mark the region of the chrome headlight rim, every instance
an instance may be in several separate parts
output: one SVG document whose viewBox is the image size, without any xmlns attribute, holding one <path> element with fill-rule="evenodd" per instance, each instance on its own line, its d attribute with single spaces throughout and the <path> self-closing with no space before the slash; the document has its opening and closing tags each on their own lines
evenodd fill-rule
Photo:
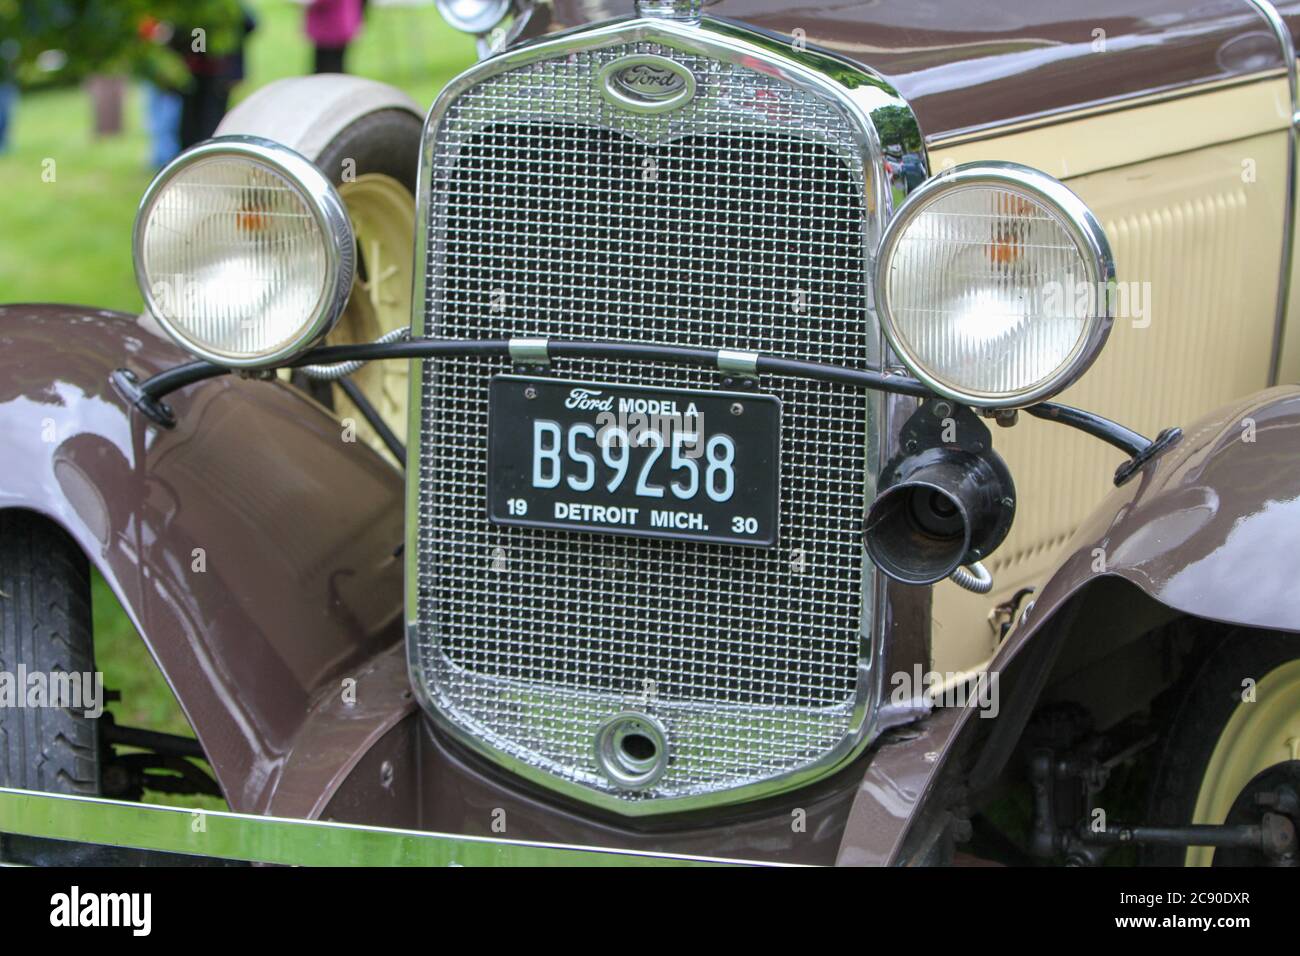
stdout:
<svg viewBox="0 0 1300 956">
<path fill-rule="evenodd" d="M 336 325 L 351 294 L 355 267 L 355 242 L 347 209 L 333 184 L 310 160 L 283 144 L 255 136 L 231 135 L 209 139 L 186 150 L 160 170 L 146 190 L 138 206 L 132 233 L 132 251 L 135 276 L 147 311 L 181 348 L 198 358 L 220 366 L 236 369 L 271 368 L 295 357 L 321 341 Z M 325 241 L 326 275 L 317 304 L 296 335 L 275 348 L 255 355 L 240 355 L 211 349 L 193 340 L 174 320 L 168 318 L 154 294 L 152 281 L 146 270 L 143 245 L 149 218 L 158 199 L 179 174 L 203 162 L 231 158 L 247 160 L 271 170 L 296 189 L 315 220 Z"/>
<path fill-rule="evenodd" d="M 439 13 L 448 24 L 458 31 L 472 35 L 481 36 L 488 33 L 505 20 L 510 13 L 513 6 L 513 0 L 481 0 L 481 8 L 475 16 L 463 16 L 458 13 L 452 0 L 436 0 L 435 5 Z"/>
<path fill-rule="evenodd" d="M 910 372 L 936 394 L 976 408 L 999 409 L 1023 408 L 1051 398 L 1078 381 L 1098 357 L 1110 333 L 1114 320 L 1112 290 L 1116 275 L 1113 256 L 1102 225 L 1090 208 L 1069 187 L 1042 171 L 1018 163 L 986 161 L 958 165 L 937 174 L 918 187 L 904 201 L 886 227 L 878 249 L 873 276 L 877 310 L 887 342 Z M 1091 289 L 1097 290 L 1086 330 L 1067 357 L 1049 376 L 1015 392 L 983 392 L 960 388 L 932 373 L 910 348 L 891 311 L 888 278 L 896 249 L 911 222 L 936 200 L 956 190 L 979 186 L 1003 187 L 1025 195 L 1048 211 L 1072 240 L 1086 268 Z"/>
</svg>

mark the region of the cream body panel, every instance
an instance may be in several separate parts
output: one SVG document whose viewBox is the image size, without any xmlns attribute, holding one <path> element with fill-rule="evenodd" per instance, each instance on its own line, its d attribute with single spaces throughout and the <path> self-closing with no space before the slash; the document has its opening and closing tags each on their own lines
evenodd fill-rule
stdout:
<svg viewBox="0 0 1300 956">
<path fill-rule="evenodd" d="M 1057 119 L 1049 124 L 1030 128 L 1012 127 L 996 136 L 928 142 L 930 165 L 934 172 L 965 162 L 997 160 L 1019 162 L 1064 180 L 1106 170 L 1286 129 L 1291 117 L 1289 88 L 1285 77 L 1281 76 L 1209 89 L 1196 95 L 1181 95 L 1139 105 L 1129 105 L 1103 113 L 1091 113 L 1075 119 Z"/>
<path fill-rule="evenodd" d="M 1149 150 L 1164 142 L 1165 156 L 1063 177 L 1103 221 L 1115 255 L 1119 282 L 1133 294 L 1097 364 L 1059 400 L 1111 417 L 1151 437 L 1164 427 L 1184 424 L 1219 405 L 1266 386 L 1273 343 L 1287 169 L 1287 135 L 1276 122 L 1272 131 L 1188 150 L 1184 122 L 1202 135 L 1270 123 L 1218 112 L 1239 105 L 1240 89 L 1029 131 L 931 154 L 932 166 L 983 159 L 1016 160 L 1062 176 L 1066 166 L 1095 169 L 1105 155 L 1131 158 L 1134 142 Z M 989 612 L 1022 587 L 1038 585 L 1059 559 L 1061 546 L 1113 486 L 1113 471 L 1122 459 L 1117 451 L 1076 431 L 1023 416 L 1013 429 L 994 428 L 994 445 L 1007 458 L 1017 485 L 1018 515 L 1008 539 L 986 564 L 995 577 L 991 595 L 975 596 L 947 582 L 934 589 L 933 669 L 949 673 L 983 668 L 997 647 Z M 1129 141 L 1117 141 L 1114 122 L 1122 117 Z M 1134 123 L 1140 112 L 1163 136 Z M 1257 93 L 1272 84 L 1253 84 Z"/>
</svg>

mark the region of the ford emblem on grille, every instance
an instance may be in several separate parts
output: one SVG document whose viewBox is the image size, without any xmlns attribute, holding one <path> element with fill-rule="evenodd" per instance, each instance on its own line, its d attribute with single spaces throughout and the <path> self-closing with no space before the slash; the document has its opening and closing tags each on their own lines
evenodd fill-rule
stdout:
<svg viewBox="0 0 1300 956">
<path fill-rule="evenodd" d="M 695 77 L 687 68 L 665 57 L 649 54 L 624 57 L 609 64 L 599 72 L 598 83 L 605 98 L 616 105 L 633 111 L 655 113 L 676 109 L 684 105 L 694 97 L 696 89 Z"/>
</svg>

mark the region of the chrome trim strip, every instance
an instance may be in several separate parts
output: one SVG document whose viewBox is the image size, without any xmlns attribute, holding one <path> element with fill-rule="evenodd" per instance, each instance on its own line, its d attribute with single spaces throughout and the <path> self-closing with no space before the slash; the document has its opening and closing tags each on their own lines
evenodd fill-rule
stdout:
<svg viewBox="0 0 1300 956">
<path fill-rule="evenodd" d="M 1270 0 L 1246 0 L 1267 22 L 1277 39 L 1285 62 L 1290 97 L 1291 119 L 1288 128 L 1288 175 L 1285 195 L 1283 237 L 1273 342 L 1268 381 L 1270 387 L 1279 383 L 1283 338 L 1285 334 L 1292 276 L 1296 210 L 1297 140 L 1297 120 L 1300 116 L 1300 80 L 1297 73 L 1296 51 L 1292 35 L 1284 19 Z"/>
<path fill-rule="evenodd" d="M 355 264 L 355 245 L 350 218 L 336 188 L 312 162 L 285 145 L 259 137 L 232 135 L 207 140 L 182 153 L 155 176 L 140 201 L 132 231 L 132 250 L 136 280 L 149 313 L 182 349 L 204 360 L 228 368 L 260 368 L 280 364 L 317 343 L 332 330 L 342 314 L 351 293 Z M 158 310 L 144 269 L 142 252 L 143 226 L 158 196 L 175 175 L 197 162 L 220 157 L 246 158 L 273 169 L 300 190 L 327 241 L 327 269 L 324 288 L 314 312 L 295 339 L 272 352 L 252 358 L 239 358 L 198 347 Z"/>
<path fill-rule="evenodd" d="M 1051 176 L 1021 164 L 1001 162 L 968 163 L 946 170 L 925 182 L 913 192 L 886 229 L 876 261 L 875 290 L 884 332 L 896 354 L 901 358 L 913 375 L 939 394 L 978 408 L 1021 408 L 1049 398 L 1079 379 L 1094 362 L 1104 345 L 1113 323 L 1113 298 L 1111 288 L 1116 276 L 1114 261 L 1104 229 L 1087 205 L 1070 189 Z M 1106 289 L 1106 295 L 1096 297 L 1101 314 L 1090 317 L 1090 326 L 1068 358 L 1051 378 L 1012 395 L 993 396 L 961 391 L 935 377 L 915 357 L 895 326 L 888 300 L 886 276 L 899 241 L 912 219 L 943 194 L 957 189 L 991 183 L 1021 190 L 1058 214 L 1088 266 L 1089 289 Z"/>
<path fill-rule="evenodd" d="M 419 172 L 412 336 L 426 336 L 429 306 L 426 272 L 430 250 L 429 214 L 436 135 L 444 115 L 459 96 L 482 79 L 561 54 L 647 40 L 688 53 L 754 65 L 796 87 L 834 101 L 854 123 L 865 168 L 871 171 L 865 190 L 863 282 L 868 291 L 867 307 L 874 315 L 876 308 L 869 281 L 877 238 L 903 199 L 884 170 L 883 156 L 915 152 L 929 169 L 924 144 L 912 109 L 882 77 L 857 64 L 729 21 L 706 17 L 697 25 L 666 19 L 620 20 L 527 44 L 478 64 L 451 81 L 435 101 L 426 120 Z M 813 763 L 779 777 L 698 796 L 648 801 L 629 801 L 567 781 L 530 766 L 478 738 L 468 735 L 438 711 L 428 694 L 418 650 L 419 483 L 421 454 L 424 360 L 414 360 L 410 377 L 410 466 L 407 470 L 406 585 L 406 638 L 411 681 L 419 702 L 440 729 L 487 759 L 554 792 L 624 815 L 650 816 L 749 801 L 796 789 L 832 774 L 860 755 L 882 729 L 877 708 L 887 698 L 883 662 L 885 581 L 882 574 L 865 575 L 857 687 L 850 730 L 838 746 Z M 864 450 L 870 464 L 863 492 L 863 512 L 875 495 L 875 478 L 886 459 L 892 427 L 887 403 L 873 400 L 878 433 L 864 427 Z M 882 147 L 881 128 L 890 135 Z"/>
<path fill-rule="evenodd" d="M 1278 41 L 1284 61 L 1284 67 L 1287 73 L 1292 107 L 1292 127 L 1297 124 L 1297 113 L 1300 109 L 1298 98 L 1300 94 L 1300 74 L 1297 67 L 1295 46 L 1292 35 L 1284 19 L 1271 0 L 1246 0 L 1267 22 Z"/>
<path fill-rule="evenodd" d="M 344 823 L 292 819 L 141 804 L 107 799 L 0 788 L 0 832 L 83 844 L 124 847 L 218 859 L 285 865 L 320 866 L 772 866 L 757 862 L 640 851 L 476 837 Z"/>
</svg>

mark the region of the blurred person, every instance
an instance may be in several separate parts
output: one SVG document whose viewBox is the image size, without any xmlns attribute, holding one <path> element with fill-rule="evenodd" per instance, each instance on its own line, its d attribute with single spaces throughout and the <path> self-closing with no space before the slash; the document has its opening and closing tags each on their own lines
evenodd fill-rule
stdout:
<svg viewBox="0 0 1300 956">
<path fill-rule="evenodd" d="M 155 169 L 163 167 L 180 153 L 180 125 L 182 109 L 182 93 L 162 76 L 144 81 L 145 105 L 145 125 L 150 138 L 149 165 Z M 175 32 L 172 24 L 147 16 L 141 23 L 139 29 L 140 37 L 152 43 L 164 45 L 170 42 Z"/>
<path fill-rule="evenodd" d="M 347 47 L 362 26 L 364 0 L 313 0 L 307 8 L 305 18 L 305 30 L 314 45 L 314 73 L 346 73 L 344 62 Z"/>
<path fill-rule="evenodd" d="M 0 155 L 7 151 L 9 119 L 12 108 L 17 99 L 17 86 L 6 79 L 0 77 Z"/>
<path fill-rule="evenodd" d="M 185 149 L 212 136 L 228 109 L 230 95 L 234 87 L 245 75 L 244 50 L 248 35 L 256 28 L 256 21 L 244 7 L 243 21 L 236 46 L 230 53 L 218 54 L 193 49 L 192 30 L 177 27 L 171 42 L 172 48 L 181 54 L 191 75 L 191 83 L 181 94 L 180 148 Z"/>
<path fill-rule="evenodd" d="M 114 74 L 95 73 L 88 77 L 85 82 L 85 87 L 91 101 L 94 133 L 96 137 L 110 137 L 120 135 L 123 128 L 123 104 L 127 83 L 126 77 Z"/>
<path fill-rule="evenodd" d="M 180 127 L 183 103 L 182 95 L 178 92 L 148 82 L 145 86 L 146 105 L 146 125 L 150 140 L 150 166 L 156 169 L 163 167 L 178 155 L 181 149 Z"/>
<path fill-rule="evenodd" d="M 16 39 L 8 38 L 0 42 L 0 155 L 7 151 L 8 133 L 10 118 L 18 99 L 18 88 L 16 80 L 16 63 L 20 50 L 20 45 Z"/>
</svg>

